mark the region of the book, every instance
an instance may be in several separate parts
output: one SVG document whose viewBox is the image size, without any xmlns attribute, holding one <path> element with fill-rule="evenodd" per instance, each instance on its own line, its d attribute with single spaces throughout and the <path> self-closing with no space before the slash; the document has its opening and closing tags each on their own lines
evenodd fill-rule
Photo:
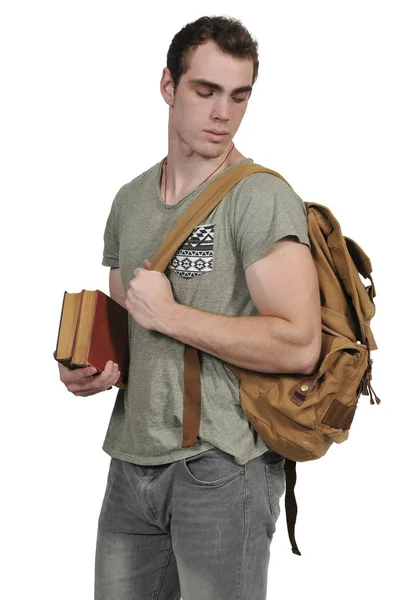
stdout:
<svg viewBox="0 0 398 600">
<path fill-rule="evenodd" d="M 107 361 L 111 360 L 119 365 L 120 377 L 115 386 L 122 388 L 126 388 L 128 376 L 129 356 L 128 311 L 110 297 L 99 290 L 83 290 L 78 293 L 71 293 L 65 292 L 63 302 L 56 349 L 54 356 L 56 360 L 71 369 L 94 366 L 100 374 L 104 369 Z"/>
</svg>

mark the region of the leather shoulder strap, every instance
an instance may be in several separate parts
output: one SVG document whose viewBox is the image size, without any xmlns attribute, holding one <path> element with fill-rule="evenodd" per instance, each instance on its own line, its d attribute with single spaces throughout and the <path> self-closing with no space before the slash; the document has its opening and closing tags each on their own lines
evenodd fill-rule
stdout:
<svg viewBox="0 0 398 600">
<path fill-rule="evenodd" d="M 205 219 L 232 188 L 240 181 L 244 178 L 252 174 L 261 172 L 271 174 L 278 177 L 287 183 L 291 187 L 285 179 L 278 173 L 254 163 L 240 163 L 221 175 L 204 190 L 184 213 L 177 222 L 159 249 L 152 261 L 151 270 L 155 270 L 163 273 L 176 251 L 198 225 Z"/>
</svg>

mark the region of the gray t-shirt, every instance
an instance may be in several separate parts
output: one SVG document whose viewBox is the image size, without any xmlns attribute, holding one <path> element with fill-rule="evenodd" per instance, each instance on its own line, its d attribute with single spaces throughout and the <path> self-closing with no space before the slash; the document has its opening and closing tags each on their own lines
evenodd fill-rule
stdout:
<svg viewBox="0 0 398 600">
<path fill-rule="evenodd" d="M 198 440 L 194 447 L 182 448 L 184 344 L 159 332 L 143 330 L 129 315 L 130 357 L 128 390 L 119 389 L 103 448 L 110 456 L 141 465 L 155 465 L 172 462 L 198 454 L 215 447 L 231 455 L 242 465 L 265 452 L 268 448 L 251 426 L 239 403 L 239 381 L 222 360 L 200 351 L 201 371 L 201 420 Z M 232 316 L 259 315 L 248 291 L 245 278 L 245 268 L 265 255 L 275 241 L 287 236 L 296 236 L 300 242 L 309 244 L 304 202 L 283 181 L 273 175 L 258 173 L 249 176 L 236 185 L 177 251 L 166 270 L 177 302 L 208 312 Z M 165 205 L 160 194 L 161 161 L 120 189 L 114 200 L 107 222 L 104 237 L 103 266 L 120 267 L 122 279 L 126 292 L 134 269 L 143 266 L 144 259 L 152 260 L 161 244 L 177 220 L 196 198 L 218 175 L 196 189 L 175 205 Z M 253 162 L 250 158 L 238 162 Z"/>
</svg>

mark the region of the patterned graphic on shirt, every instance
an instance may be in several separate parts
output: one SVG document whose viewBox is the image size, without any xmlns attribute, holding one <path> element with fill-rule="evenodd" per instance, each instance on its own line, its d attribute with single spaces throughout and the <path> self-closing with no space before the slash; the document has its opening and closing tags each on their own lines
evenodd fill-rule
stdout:
<svg viewBox="0 0 398 600">
<path fill-rule="evenodd" d="M 213 256 L 214 224 L 207 225 L 196 227 L 192 233 L 176 252 L 169 265 L 171 270 L 178 275 L 187 278 L 195 277 L 212 271 Z"/>
</svg>

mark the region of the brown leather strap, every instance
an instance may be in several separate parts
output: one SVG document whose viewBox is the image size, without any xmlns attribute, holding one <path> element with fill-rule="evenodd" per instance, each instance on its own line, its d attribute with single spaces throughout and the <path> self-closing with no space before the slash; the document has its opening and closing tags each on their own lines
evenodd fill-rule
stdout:
<svg viewBox="0 0 398 600">
<path fill-rule="evenodd" d="M 357 406 L 355 405 L 351 406 L 347 406 L 342 403 L 337 399 L 334 399 L 328 410 L 324 416 L 321 422 L 333 428 L 346 430 L 350 429 L 355 413 Z"/>
<path fill-rule="evenodd" d="M 297 555 L 301 556 L 301 552 L 299 551 L 295 537 L 295 527 L 297 516 L 297 504 L 294 492 L 297 477 L 296 472 L 296 462 L 286 458 L 284 467 L 285 471 L 286 486 L 285 503 L 286 518 L 289 538 L 292 548 L 292 552 Z"/>
<path fill-rule="evenodd" d="M 184 361 L 184 397 L 183 420 L 183 438 L 182 447 L 194 446 L 199 432 L 200 421 L 201 401 L 200 361 L 197 349 L 187 346 Z"/>
</svg>

